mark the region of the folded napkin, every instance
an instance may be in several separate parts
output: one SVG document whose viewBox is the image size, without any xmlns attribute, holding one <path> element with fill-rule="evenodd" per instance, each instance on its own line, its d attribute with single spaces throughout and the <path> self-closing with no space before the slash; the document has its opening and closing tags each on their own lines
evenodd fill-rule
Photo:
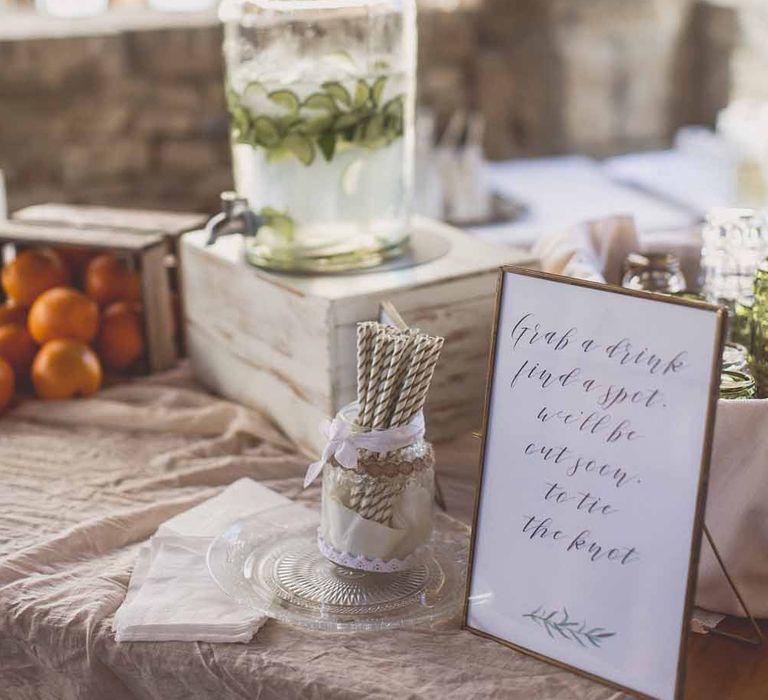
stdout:
<svg viewBox="0 0 768 700">
<path fill-rule="evenodd" d="M 679 258 L 688 289 L 697 287 L 702 239 L 700 227 L 668 231 L 656 231 L 640 235 L 631 216 L 616 216 L 585 223 L 567 230 L 539 238 L 531 252 L 540 260 L 542 269 L 546 272 L 617 285 L 621 285 L 624 261 L 630 252 L 662 252 L 675 254 Z"/>
<path fill-rule="evenodd" d="M 220 589 L 207 571 L 206 554 L 210 542 L 230 524 L 239 519 L 258 514 L 264 515 L 265 522 L 292 522 L 307 514 L 305 508 L 250 479 L 244 478 L 233 483 L 218 495 L 199 505 L 172 518 L 159 527 L 155 535 L 140 548 L 125 600 L 115 615 L 113 626 L 116 641 L 171 641 L 248 642 L 265 622 L 265 618 L 238 604 Z"/>
</svg>

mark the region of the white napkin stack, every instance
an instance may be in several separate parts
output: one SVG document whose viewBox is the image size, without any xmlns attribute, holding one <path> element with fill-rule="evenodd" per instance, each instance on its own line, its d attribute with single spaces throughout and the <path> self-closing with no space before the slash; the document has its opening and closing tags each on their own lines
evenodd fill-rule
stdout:
<svg viewBox="0 0 768 700">
<path fill-rule="evenodd" d="M 233 483 L 217 496 L 169 520 L 158 528 L 154 536 L 140 548 L 125 600 L 115 615 L 113 626 L 116 641 L 171 641 L 248 642 L 267 619 L 236 603 L 221 590 L 209 574 L 206 562 L 206 553 L 210 542 L 230 524 L 239 519 L 261 513 L 271 521 L 288 522 L 306 515 L 306 509 L 250 479 L 245 478 Z"/>
</svg>

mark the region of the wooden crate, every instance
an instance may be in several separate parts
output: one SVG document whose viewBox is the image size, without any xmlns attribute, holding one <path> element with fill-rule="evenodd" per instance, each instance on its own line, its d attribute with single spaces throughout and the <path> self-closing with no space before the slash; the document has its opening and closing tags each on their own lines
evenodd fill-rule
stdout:
<svg viewBox="0 0 768 700">
<path fill-rule="evenodd" d="M 435 441 L 480 428 L 498 265 L 529 262 L 529 257 L 511 249 L 482 242 L 448 226 L 421 219 L 415 223 L 415 235 L 424 230 L 448 239 L 452 250 L 439 260 L 404 270 L 333 276 L 292 276 L 266 273 L 244 263 L 240 236 L 225 237 L 207 248 L 203 231 L 185 234 L 180 245 L 188 354 L 198 378 L 217 393 L 265 412 L 307 453 L 317 455 L 325 442 L 317 426 L 355 396 L 356 323 L 378 318 L 380 301 L 391 300 L 408 324 L 447 338 L 427 408 L 428 436 Z"/>
<path fill-rule="evenodd" d="M 36 246 L 84 246 L 130 258 L 140 274 L 147 355 L 147 368 L 152 372 L 171 368 L 178 360 L 174 332 L 174 323 L 170 283 L 164 263 L 167 253 L 167 242 L 161 234 L 140 234 L 125 230 L 89 228 L 74 228 L 63 226 L 24 223 L 17 221 L 0 221 L 0 245 L 4 248 L 7 243 L 25 247 Z"/>
<path fill-rule="evenodd" d="M 120 231 L 124 230 L 137 234 L 145 233 L 153 235 L 161 234 L 167 241 L 169 253 L 175 256 L 179 237 L 182 233 L 203 226 L 207 217 L 198 213 L 172 212 L 102 207 L 98 206 L 46 203 L 29 206 L 17 211 L 11 216 L 14 220 L 43 225 L 58 224 L 76 228 L 108 229 Z"/>
</svg>

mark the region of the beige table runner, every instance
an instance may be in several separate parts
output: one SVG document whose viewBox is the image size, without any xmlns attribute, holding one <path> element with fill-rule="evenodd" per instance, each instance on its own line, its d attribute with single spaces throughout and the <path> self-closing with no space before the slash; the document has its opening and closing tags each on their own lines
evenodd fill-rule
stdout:
<svg viewBox="0 0 768 700">
<path fill-rule="evenodd" d="M 110 627 L 113 614 L 124 597 L 137 546 L 167 518 L 211 496 L 236 479 L 248 475 L 285 494 L 314 503 L 320 498 L 317 486 L 302 494 L 299 487 L 307 464 L 261 417 L 242 408 L 210 397 L 195 386 L 183 370 L 105 390 L 95 400 L 46 404 L 30 401 L 0 420 L 0 698 L 4 700 L 156 698 L 166 700 L 249 698 L 492 698 L 605 700 L 623 695 L 459 630 L 457 622 L 438 632 L 419 630 L 337 635 L 301 630 L 270 621 L 248 645 L 164 642 L 116 644 Z M 464 473 L 447 480 L 453 495 L 467 499 L 475 468 L 469 463 Z"/>
</svg>

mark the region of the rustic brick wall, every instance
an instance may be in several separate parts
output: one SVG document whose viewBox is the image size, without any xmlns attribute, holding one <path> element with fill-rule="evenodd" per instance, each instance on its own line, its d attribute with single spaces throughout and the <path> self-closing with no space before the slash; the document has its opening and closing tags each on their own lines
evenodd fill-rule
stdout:
<svg viewBox="0 0 768 700">
<path fill-rule="evenodd" d="M 99 35 L 0 42 L 0 167 L 6 172 L 10 208 L 46 200 L 189 209 L 210 209 L 215 203 L 215 195 L 230 184 L 227 127 L 222 85 L 221 42 L 218 26 L 195 28 L 116 32 Z"/>
<path fill-rule="evenodd" d="M 457 7 L 445 0 L 420 0 L 420 100 L 436 109 L 443 123 L 453 110 L 467 105 L 481 110 L 488 120 L 487 151 L 492 158 L 582 151 L 600 155 L 666 144 L 680 123 L 710 122 L 732 92 L 766 91 L 764 77 L 768 16 L 758 0 L 462 0 Z M 6 173 L 11 209 L 47 200 L 206 211 L 214 209 L 218 192 L 231 186 L 226 117 L 224 109 L 220 29 L 213 19 L 159 27 L 148 21 L 133 27 L 94 23 L 72 35 L 33 38 L 0 26 L 0 166 Z M 750 20 L 740 21 L 734 2 L 750 4 Z"/>
</svg>

